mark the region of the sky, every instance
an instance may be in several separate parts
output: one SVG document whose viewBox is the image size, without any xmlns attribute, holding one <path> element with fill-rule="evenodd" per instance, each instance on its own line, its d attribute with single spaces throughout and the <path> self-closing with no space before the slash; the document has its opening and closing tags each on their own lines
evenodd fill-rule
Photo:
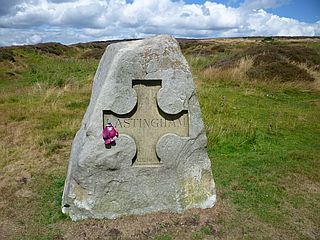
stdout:
<svg viewBox="0 0 320 240">
<path fill-rule="evenodd" d="M 4 46 L 28 44 L 34 44 L 42 42 L 59 42 L 66 44 L 81 42 L 110 40 L 115 39 L 141 38 L 161 34 L 168 34 L 176 37 L 195 38 L 235 37 L 252 36 L 320 36 L 320 0 L 210 0 L 206 1 L 198 0 L 0 0 L 0 46 Z"/>
</svg>

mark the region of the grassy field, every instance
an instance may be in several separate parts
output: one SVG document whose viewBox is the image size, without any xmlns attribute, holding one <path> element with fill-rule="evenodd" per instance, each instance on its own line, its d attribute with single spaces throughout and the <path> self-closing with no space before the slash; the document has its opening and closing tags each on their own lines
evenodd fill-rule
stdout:
<svg viewBox="0 0 320 240">
<path fill-rule="evenodd" d="M 0 48 L 0 239 L 153 239 L 157 240 L 188 239 L 320 239 L 320 39 L 251 38 L 247 39 L 222 39 L 190 41 L 181 41 L 180 45 L 192 69 L 208 137 L 208 151 L 216 184 L 218 197 L 217 204 L 213 209 L 201 210 L 194 209 L 182 214 L 159 213 L 142 216 L 132 216 L 114 220 L 88 220 L 74 223 L 61 213 L 60 207 L 71 144 L 90 99 L 92 79 L 106 44 L 102 42 L 66 46 L 52 43 L 21 47 Z"/>
</svg>

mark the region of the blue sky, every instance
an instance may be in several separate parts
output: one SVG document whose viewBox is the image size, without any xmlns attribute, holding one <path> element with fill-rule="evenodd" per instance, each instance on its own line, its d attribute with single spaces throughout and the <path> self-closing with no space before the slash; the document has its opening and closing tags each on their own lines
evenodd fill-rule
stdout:
<svg viewBox="0 0 320 240">
<path fill-rule="evenodd" d="M 269 9 L 269 13 L 270 12 L 280 16 L 294 18 L 300 21 L 306 22 L 310 23 L 315 22 L 320 20 L 320 1 L 318 0 L 292 0 L 287 3 L 277 8 L 271 9 Z"/>
<path fill-rule="evenodd" d="M 197 38 L 230 37 L 255 36 L 320 36 L 320 0 L 211 0 L 207 1 L 199 0 L 0 0 L 0 46 L 27 44 L 52 41 L 68 44 L 70 43 L 102 40 L 132 38 L 139 38 L 161 34 L 169 34 L 176 37 Z"/>
</svg>

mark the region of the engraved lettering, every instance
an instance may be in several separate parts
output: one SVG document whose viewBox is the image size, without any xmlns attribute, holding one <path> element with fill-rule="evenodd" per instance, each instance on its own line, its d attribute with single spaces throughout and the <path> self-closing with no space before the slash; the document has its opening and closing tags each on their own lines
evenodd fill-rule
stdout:
<svg viewBox="0 0 320 240">
<path fill-rule="evenodd" d="M 128 121 L 132 119 L 124 119 L 124 128 L 126 128 L 130 127 L 130 122 Z"/>
<path fill-rule="evenodd" d="M 158 120 L 160 119 L 152 119 L 151 122 L 151 126 L 154 127 L 158 127 L 159 125 Z"/>
<path fill-rule="evenodd" d="M 143 119 L 145 124 L 149 129 L 150 127 L 150 119 Z"/>
<path fill-rule="evenodd" d="M 115 127 L 121 127 L 122 128 L 121 120 L 119 119 L 118 119 L 115 125 Z"/>
<path fill-rule="evenodd" d="M 168 126 L 169 127 L 173 126 L 176 127 L 175 122 L 173 121 L 169 121 Z"/>
<path fill-rule="evenodd" d="M 115 122 L 115 127 L 120 128 L 137 128 L 135 127 L 142 128 L 162 128 L 183 127 L 188 127 L 188 118 L 186 117 L 182 117 L 182 119 L 172 120 L 168 120 L 160 118 L 161 119 L 155 118 L 149 119 L 145 118 L 141 118 L 137 119 L 133 118 L 128 118 L 120 119 L 122 118 L 117 118 Z M 110 122 L 110 118 L 104 118 L 105 126 L 109 120 Z"/>
</svg>

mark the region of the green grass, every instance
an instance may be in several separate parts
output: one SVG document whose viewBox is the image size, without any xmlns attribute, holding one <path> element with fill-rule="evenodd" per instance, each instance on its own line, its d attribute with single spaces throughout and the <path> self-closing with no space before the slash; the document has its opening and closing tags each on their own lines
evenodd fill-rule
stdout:
<svg viewBox="0 0 320 240">
<path fill-rule="evenodd" d="M 307 223 L 312 218 L 315 229 L 319 228 L 319 203 L 320 197 L 318 185 L 320 181 L 319 166 L 320 142 L 320 124 L 318 120 L 320 116 L 320 96 L 317 90 L 306 90 L 298 84 L 294 85 L 284 85 L 275 81 L 267 82 L 251 82 L 242 78 L 225 81 L 223 75 L 214 76 L 209 79 L 199 71 L 194 71 L 200 81 L 198 92 L 201 108 L 207 131 L 209 156 L 213 162 L 213 171 L 220 199 L 231 201 L 239 213 L 238 218 L 248 215 L 253 215 L 259 223 L 272 226 L 282 232 L 290 232 L 299 238 L 309 238 L 313 234 L 307 233 L 296 227 L 297 221 Z M 190 56 L 195 60 L 189 61 L 197 69 L 209 64 L 202 59 L 199 65 L 199 58 Z M 318 190 L 310 192 L 310 185 Z M 229 229 L 231 223 L 227 222 L 225 229 Z M 201 238 L 201 231 L 194 234 Z M 312 57 L 316 63 L 320 58 Z M 252 238 L 256 238 L 255 234 L 250 233 Z M 291 78 L 288 71 L 286 78 Z M 211 61 L 209 56 L 206 61 Z M 278 71 L 282 73 L 280 67 Z"/>
<path fill-rule="evenodd" d="M 254 239 L 314 239 L 319 238 L 320 220 L 320 176 L 319 172 L 320 140 L 320 94 L 315 82 L 298 82 L 284 83 L 271 79 L 264 81 L 260 79 L 250 79 L 246 71 L 255 67 L 254 63 L 245 67 L 229 66 L 227 70 L 219 69 L 207 70 L 217 62 L 244 56 L 249 44 L 245 42 L 220 43 L 197 45 L 197 41 L 183 47 L 193 72 L 202 113 L 208 137 L 208 151 L 217 188 L 218 201 L 216 207 L 220 213 L 216 216 L 212 216 L 212 223 L 202 222 L 201 213 L 192 227 L 184 228 L 180 221 L 174 218 L 158 225 L 146 233 L 138 233 L 142 238 L 149 237 L 160 240 L 179 239 L 179 235 L 187 236 L 191 239 L 233 239 L 237 238 Z M 0 139 L 0 222 L 7 223 L 12 227 L 2 228 L 0 223 L 0 237 L 15 239 L 62 239 L 72 228 L 83 234 L 101 232 L 101 236 L 105 236 L 101 221 L 92 221 L 83 225 L 72 222 L 63 215 L 60 209 L 61 199 L 72 139 L 79 128 L 82 118 L 90 99 L 91 83 L 98 62 L 96 54 L 83 58 L 88 48 L 66 47 L 54 45 L 48 48 L 44 46 L 39 50 L 32 48 L 17 48 L 9 52 L 16 61 L 10 63 L 11 56 L 5 55 L 5 60 L 0 63 Z M 291 56 L 289 44 L 275 39 L 271 43 L 277 45 L 276 49 L 281 52 L 281 44 L 285 46 L 286 54 Z M 318 42 L 307 42 L 305 46 L 318 52 L 320 46 Z M 308 55 L 302 56 L 310 64 L 317 62 L 317 55 L 313 54 L 308 61 Z M 300 52 L 299 47 L 291 52 Z M 259 40 L 256 44 L 265 44 Z"/>
<path fill-rule="evenodd" d="M 172 237 L 168 235 L 157 235 L 155 238 L 155 240 L 172 240 Z"/>
<path fill-rule="evenodd" d="M 23 201 L 15 206 L 20 208 L 25 207 L 29 207 L 30 209 L 34 209 L 27 218 L 22 220 L 21 224 L 32 230 L 33 231 L 28 231 L 24 234 L 18 239 L 53 239 L 58 238 L 62 236 L 62 232 L 56 227 L 56 223 L 66 221 L 64 220 L 69 219 L 60 211 L 61 207 L 61 201 L 65 177 L 64 175 L 49 175 L 39 174 L 34 176 L 32 180 L 34 183 L 32 187 L 35 190 L 36 196 L 32 204 L 36 204 L 33 206 L 28 202 Z M 22 204 L 23 206 L 19 205 Z"/>
<path fill-rule="evenodd" d="M 206 236 L 208 237 L 208 236 L 212 237 L 209 239 L 214 239 L 212 235 L 213 235 L 212 231 L 209 226 L 205 225 L 201 227 L 200 230 L 197 231 L 192 234 L 192 239 L 197 240 L 207 239 Z"/>
<path fill-rule="evenodd" d="M 260 221 L 275 227 L 295 231 L 290 214 L 290 209 L 301 208 L 300 218 L 315 218 L 319 223 L 319 210 L 317 202 L 320 198 L 319 192 L 309 193 L 303 186 L 303 182 L 308 180 L 316 184 L 320 183 L 319 166 L 320 134 L 320 124 L 318 120 L 320 116 L 319 105 L 320 97 L 318 92 L 305 92 L 294 89 L 278 89 L 275 84 L 268 87 L 250 86 L 243 87 L 227 86 L 218 83 L 212 84 L 204 83 L 198 91 L 204 119 L 207 129 L 209 157 L 213 160 L 213 169 L 218 191 L 220 188 L 221 198 L 231 199 L 238 210 L 252 212 Z M 305 238 L 308 236 L 302 235 L 297 231 L 296 234 L 300 237 Z"/>
<path fill-rule="evenodd" d="M 61 58 L 44 56 L 37 54 L 29 54 L 31 53 L 25 55 L 29 64 L 28 70 L 22 74 L 23 78 L 28 82 L 33 83 L 44 83 L 49 86 L 58 87 L 62 87 L 68 84 L 72 84 L 75 85 L 80 84 L 84 84 L 88 77 L 91 77 L 91 73 L 95 70 L 98 62 L 94 60 L 87 60 L 71 58 Z M 34 61 L 36 58 L 36 62 Z"/>
</svg>

